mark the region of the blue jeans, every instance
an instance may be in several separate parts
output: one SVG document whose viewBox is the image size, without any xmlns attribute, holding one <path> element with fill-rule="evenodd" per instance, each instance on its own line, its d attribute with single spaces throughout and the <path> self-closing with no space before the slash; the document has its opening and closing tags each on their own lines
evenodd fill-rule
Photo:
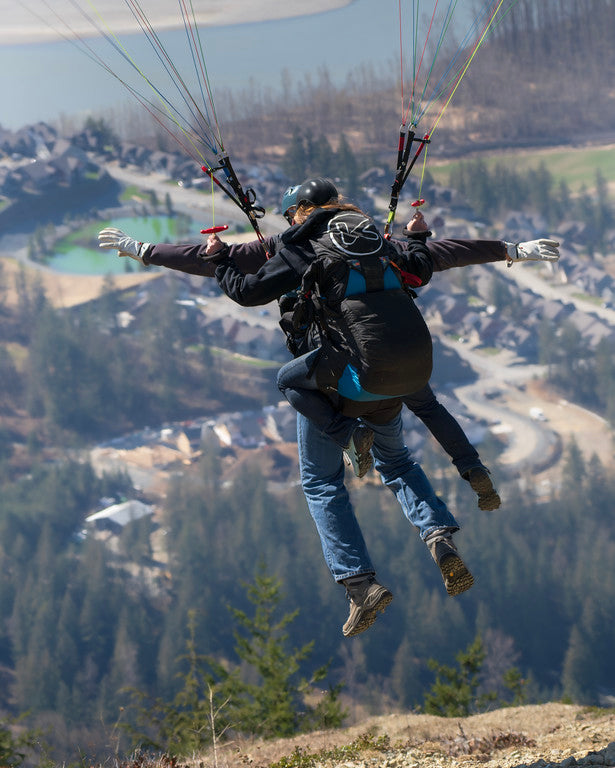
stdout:
<svg viewBox="0 0 615 768">
<path fill-rule="evenodd" d="M 319 350 L 315 350 L 290 361 L 279 370 L 277 378 L 277 385 L 281 392 L 296 411 L 311 419 L 317 428 L 341 447 L 345 447 L 349 445 L 352 434 L 358 423 L 356 419 L 345 416 L 337 410 L 331 400 L 317 388 L 316 377 L 313 373 L 313 369 L 318 359 Z"/>
<path fill-rule="evenodd" d="M 484 466 L 480 460 L 478 453 L 469 441 L 462 428 L 451 414 L 436 398 L 429 385 L 416 392 L 403 398 L 404 404 L 420 419 L 450 457 L 455 467 L 462 476 L 471 469 Z"/>
<path fill-rule="evenodd" d="M 300 470 L 303 489 L 310 512 L 318 531 L 325 560 L 334 578 L 338 582 L 355 575 L 376 573 L 344 483 L 343 449 L 329 438 L 307 416 L 297 413 L 297 432 Z M 377 425 L 362 419 L 375 433 L 372 451 L 375 469 L 380 472 L 383 481 L 395 495 L 406 517 L 417 528 L 422 540 L 435 530 L 446 529 L 451 532 L 458 530 L 459 526 L 443 501 L 439 499 L 420 466 L 412 460 L 403 440 L 401 415 L 384 425 Z"/>
</svg>

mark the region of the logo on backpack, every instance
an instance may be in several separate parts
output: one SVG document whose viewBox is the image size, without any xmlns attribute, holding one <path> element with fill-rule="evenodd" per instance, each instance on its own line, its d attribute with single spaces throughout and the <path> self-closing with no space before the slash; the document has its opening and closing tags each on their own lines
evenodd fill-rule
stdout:
<svg viewBox="0 0 615 768">
<path fill-rule="evenodd" d="M 349 256 L 363 256 L 377 254 L 382 248 L 384 242 L 373 221 L 364 215 L 353 211 L 346 211 L 338 214 L 329 221 L 327 233 L 334 248 Z"/>
</svg>

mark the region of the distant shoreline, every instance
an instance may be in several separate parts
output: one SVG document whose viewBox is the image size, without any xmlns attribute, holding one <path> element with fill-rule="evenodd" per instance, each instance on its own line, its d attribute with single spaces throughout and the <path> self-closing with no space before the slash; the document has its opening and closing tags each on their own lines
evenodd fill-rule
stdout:
<svg viewBox="0 0 615 768">
<path fill-rule="evenodd" d="M 72 5 L 60 14 L 67 26 L 63 26 L 60 20 L 43 7 L 40 14 L 35 15 L 11 0 L 0 0 L 0 45 L 23 45 L 54 42 L 76 35 L 90 37 L 99 35 L 92 23 L 82 17 Z M 215 26 L 251 23 L 311 15 L 334 10 L 350 5 L 354 0 L 311 0 L 309 5 L 297 0 L 226 0 L 222 10 L 220 0 L 201 0 L 201 10 L 197 15 L 197 23 L 201 26 Z M 127 7 L 119 0 L 99 0 L 98 5 L 105 24 L 116 34 L 140 33 L 141 29 Z M 146 7 L 148 19 L 156 30 L 183 28 L 183 23 L 179 9 L 173 15 L 168 12 L 168 0 L 151 0 Z"/>
</svg>

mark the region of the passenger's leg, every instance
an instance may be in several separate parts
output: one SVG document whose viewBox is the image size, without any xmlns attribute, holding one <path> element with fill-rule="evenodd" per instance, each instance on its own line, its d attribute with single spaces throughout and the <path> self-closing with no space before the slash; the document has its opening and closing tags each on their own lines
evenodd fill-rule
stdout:
<svg viewBox="0 0 615 768">
<path fill-rule="evenodd" d="M 319 354 L 318 349 L 291 361 L 282 367 L 278 373 L 277 382 L 279 389 L 296 411 L 307 418 L 324 434 L 345 450 L 345 455 L 357 476 L 362 478 L 372 466 L 372 459 L 370 451 L 373 439 L 373 433 L 356 419 L 345 416 L 336 409 L 330 399 L 317 388 L 314 370 Z"/>
<path fill-rule="evenodd" d="M 298 413 L 297 420 L 298 451 L 302 485 L 310 513 L 318 531 L 325 561 L 335 580 L 345 586 L 350 600 L 350 614 L 343 628 L 344 636 L 352 636 L 366 630 L 376 619 L 377 615 L 393 600 L 391 592 L 376 581 L 374 568 L 344 482 L 344 465 L 341 448 L 319 430 L 310 419 Z"/>
</svg>

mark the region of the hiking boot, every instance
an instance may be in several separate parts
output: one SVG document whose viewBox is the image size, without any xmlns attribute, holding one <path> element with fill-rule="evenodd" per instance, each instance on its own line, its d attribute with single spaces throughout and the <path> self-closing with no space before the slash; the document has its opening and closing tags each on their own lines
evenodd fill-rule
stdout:
<svg viewBox="0 0 615 768">
<path fill-rule="evenodd" d="M 386 588 L 378 583 L 374 576 L 366 576 L 354 584 L 344 581 L 347 596 L 350 601 L 350 611 L 348 619 L 342 628 L 343 636 L 350 637 L 358 634 L 369 628 L 376 620 L 378 612 L 383 612 L 393 599 L 392 593 Z"/>
<path fill-rule="evenodd" d="M 433 558 L 440 569 L 447 593 L 452 596 L 458 595 L 467 590 L 473 585 L 473 577 L 460 557 L 449 533 L 443 533 L 429 538 L 426 542 Z"/>
<path fill-rule="evenodd" d="M 482 510 L 494 510 L 500 508 L 501 500 L 491 480 L 489 472 L 485 467 L 478 467 L 468 471 L 463 476 L 469 483 L 478 497 L 478 507 Z"/>
<path fill-rule="evenodd" d="M 349 445 L 344 448 L 344 459 L 347 465 L 352 466 L 355 475 L 360 478 L 364 476 L 371 468 L 373 464 L 372 456 L 370 452 L 374 439 L 374 434 L 371 429 L 362 425 L 358 425 L 355 429 L 352 435 Z"/>
</svg>

